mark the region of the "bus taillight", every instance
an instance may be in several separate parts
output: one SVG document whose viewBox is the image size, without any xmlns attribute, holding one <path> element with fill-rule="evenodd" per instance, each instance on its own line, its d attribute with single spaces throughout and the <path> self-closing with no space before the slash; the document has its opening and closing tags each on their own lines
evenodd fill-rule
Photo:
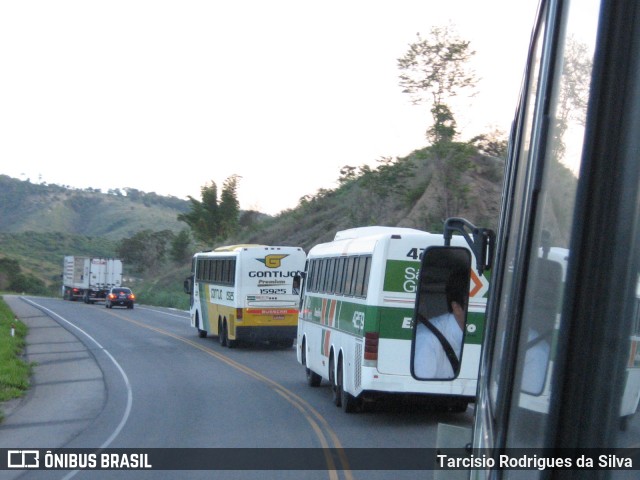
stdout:
<svg viewBox="0 0 640 480">
<path fill-rule="evenodd" d="M 237 308 L 236 311 L 236 321 L 242 321 L 243 317 L 243 309 L 241 308 Z"/>
<path fill-rule="evenodd" d="M 365 334 L 365 339 L 364 360 L 378 360 L 378 354 L 379 334 L 376 332 L 369 332 Z"/>
</svg>

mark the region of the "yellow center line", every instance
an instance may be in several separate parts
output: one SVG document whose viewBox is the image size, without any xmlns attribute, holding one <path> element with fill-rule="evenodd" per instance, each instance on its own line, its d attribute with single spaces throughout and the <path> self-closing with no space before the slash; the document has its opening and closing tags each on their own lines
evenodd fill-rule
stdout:
<svg viewBox="0 0 640 480">
<path fill-rule="evenodd" d="M 330 448 L 322 428 L 327 432 L 338 454 L 344 475 L 347 480 L 353 480 L 353 476 L 349 468 L 348 460 L 341 444 L 336 434 L 322 415 L 306 401 L 294 393 L 273 380 L 250 368 L 228 357 L 194 341 L 160 328 L 148 325 L 113 312 L 107 312 L 120 319 L 135 325 L 175 339 L 196 348 L 259 381 L 266 384 L 302 413 L 318 437 L 323 449 L 329 470 L 330 479 L 337 480 L 338 476 L 334 461 L 327 449 Z M 312 416 L 318 421 L 315 421 Z"/>
</svg>

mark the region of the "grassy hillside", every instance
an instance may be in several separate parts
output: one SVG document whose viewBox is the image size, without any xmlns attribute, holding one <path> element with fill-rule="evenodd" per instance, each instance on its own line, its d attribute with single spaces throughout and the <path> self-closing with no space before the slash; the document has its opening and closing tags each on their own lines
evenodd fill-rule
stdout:
<svg viewBox="0 0 640 480">
<path fill-rule="evenodd" d="M 441 188 L 434 172 L 436 168 L 427 149 L 419 150 L 389 166 L 385 174 L 372 179 L 375 172 L 342 181 L 340 187 L 333 190 L 322 190 L 303 199 L 296 208 L 281 212 L 277 217 L 264 220 L 257 229 L 243 231 L 228 242 L 277 244 L 301 246 L 307 250 L 315 244 L 332 240 L 337 231 L 360 226 L 377 225 L 409 227 L 434 232 L 441 232 L 444 220 L 449 216 L 444 209 Z M 461 180 L 466 185 L 464 197 L 454 215 L 463 216 L 480 226 L 497 228 L 504 162 L 497 158 L 475 155 L 470 161 L 470 167 Z"/>
<path fill-rule="evenodd" d="M 142 229 L 178 231 L 185 228 L 185 224 L 177 221 L 177 215 L 188 210 L 189 202 L 172 197 L 164 197 L 127 188 L 126 194 L 107 194 L 92 190 L 74 190 L 55 185 L 40 185 L 0 175 L 0 232 L 7 233 L 40 232 L 61 232 L 92 237 L 103 237 L 114 240 L 129 237 Z"/>
<path fill-rule="evenodd" d="M 222 243 L 256 243 L 300 246 L 307 250 L 317 243 L 330 241 L 338 230 L 371 225 L 403 226 L 439 232 L 445 219 L 452 214 L 466 217 L 478 225 L 495 228 L 497 224 L 502 180 L 503 160 L 476 154 L 468 158 L 468 167 L 459 180 L 461 184 L 455 203 L 456 209 L 452 212 L 441 183 L 441 166 L 434 159 L 430 148 L 414 151 L 406 158 L 382 162 L 377 169 L 353 169 L 339 179 L 339 187 L 332 190 L 321 190 L 303 198 L 297 207 L 271 217 L 254 212 L 233 237 Z M 177 233 L 187 225 L 176 220 L 178 213 L 188 211 L 189 203 L 170 197 L 162 197 L 128 189 L 127 195 L 102 193 L 90 190 L 79 191 L 57 186 L 35 185 L 0 175 L 0 256 L 17 260 L 26 273 L 41 278 L 50 288 L 53 295 L 59 293 L 62 260 L 64 255 L 116 256 L 118 241 L 143 230 L 161 231 L 166 229 Z M 182 291 L 182 282 L 189 272 L 190 262 L 177 263 L 167 260 L 152 274 L 131 272 L 125 264 L 126 283 L 134 288 L 141 302 L 186 308 L 188 298 Z M 212 248 L 219 245 L 194 246 L 194 251 Z"/>
<path fill-rule="evenodd" d="M 106 257 L 116 257 L 116 241 L 103 237 L 90 237 L 65 233 L 55 232 L 47 233 L 31 232 L 20 233 L 0 233 L 0 258 L 10 258 L 18 260 L 24 273 L 38 277 L 48 285 L 54 287 L 51 291 L 59 292 L 60 278 L 62 271 L 63 256 L 68 255 Z"/>
</svg>

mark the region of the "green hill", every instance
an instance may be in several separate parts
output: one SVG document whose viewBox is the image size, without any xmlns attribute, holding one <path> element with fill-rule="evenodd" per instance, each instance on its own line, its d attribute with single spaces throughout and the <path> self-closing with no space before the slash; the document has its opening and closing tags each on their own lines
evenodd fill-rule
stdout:
<svg viewBox="0 0 640 480">
<path fill-rule="evenodd" d="M 83 190 L 70 189 L 55 185 L 41 185 L 15 179 L 0 174 L 0 232 L 7 233 L 35 232 L 42 233 L 60 232 L 88 236 L 98 236 L 115 240 L 133 235 L 138 231 L 146 229 L 178 231 L 186 226 L 177 220 L 177 214 L 188 211 L 189 202 L 172 197 L 164 197 L 151 193 L 146 193 L 131 189 L 126 190 L 125 194 L 105 194 L 91 189 Z"/>
<path fill-rule="evenodd" d="M 301 246 L 307 251 L 315 244 L 331 240 L 338 230 L 369 225 L 404 226 L 435 232 L 441 231 L 443 222 L 449 216 L 463 216 L 480 226 L 495 228 L 497 224 L 502 183 L 503 159 L 480 155 L 475 149 L 465 159 L 464 169 L 446 189 L 442 182 L 447 166 L 425 147 L 404 158 L 384 161 L 375 169 L 364 167 L 343 169 L 338 188 L 331 190 L 320 190 L 301 199 L 298 206 L 272 217 L 256 212 L 242 212 L 240 231 L 223 243 L 257 243 Z M 38 185 L 0 175 L 0 257 L 18 261 L 25 274 L 32 275 L 45 283 L 52 294 L 58 294 L 63 255 L 115 256 L 119 241 L 144 230 L 158 232 L 166 230 L 177 233 L 187 227 L 185 223 L 177 221 L 177 214 L 189 211 L 190 202 L 171 197 L 164 197 L 131 189 L 120 192 L 105 194 L 91 189 L 75 190 L 55 185 Z M 134 288 L 143 302 L 186 308 L 187 298 L 182 291 L 182 281 L 189 272 L 190 261 L 177 263 L 166 260 L 159 271 L 143 273 L 133 272 L 124 265 L 128 284 Z M 193 250 L 208 249 L 218 245 L 194 245 Z M 0 289 L 4 287 L 0 271 Z"/>
<path fill-rule="evenodd" d="M 496 228 L 498 219 L 504 163 L 503 159 L 474 154 L 469 159 L 469 166 L 459 179 L 463 188 L 458 192 L 455 208 L 447 208 L 442 184 L 440 180 L 439 167 L 430 154 L 430 148 L 424 148 L 392 163 L 383 163 L 378 169 L 365 171 L 352 177 L 341 178 L 339 187 L 334 190 L 321 190 L 302 199 L 296 208 L 281 212 L 278 216 L 264 220 L 258 228 L 244 230 L 231 241 L 237 242 L 294 245 L 309 249 L 315 244 L 332 240 L 338 230 L 362 226 L 377 225 L 409 227 L 434 232 L 442 231 L 444 220 L 451 216 L 463 216 L 480 226 Z"/>
</svg>

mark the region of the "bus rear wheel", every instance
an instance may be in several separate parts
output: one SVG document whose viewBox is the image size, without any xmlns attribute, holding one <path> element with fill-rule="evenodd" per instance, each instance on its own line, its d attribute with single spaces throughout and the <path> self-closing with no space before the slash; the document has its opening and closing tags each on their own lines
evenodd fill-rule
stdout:
<svg viewBox="0 0 640 480">
<path fill-rule="evenodd" d="M 354 396 L 348 392 L 344 389 L 344 377 L 342 361 L 339 362 L 337 375 L 338 379 L 337 383 L 338 391 L 340 398 L 340 403 L 342 408 L 345 413 L 353 413 L 359 410 L 360 404 L 361 399 Z"/>
<path fill-rule="evenodd" d="M 200 317 L 196 316 L 196 326 L 198 333 L 199 338 L 206 338 L 207 336 L 207 331 L 200 328 L 199 318 Z"/>
<path fill-rule="evenodd" d="M 234 348 L 236 345 L 237 340 L 233 340 L 229 338 L 228 329 L 228 325 L 226 321 L 227 320 L 223 321 L 222 327 L 220 335 L 220 342 L 222 346 L 225 346 L 229 348 Z"/>
<path fill-rule="evenodd" d="M 331 386 L 332 394 L 332 401 L 336 406 L 341 407 L 341 395 L 338 389 L 338 384 L 337 386 L 334 364 L 334 358 L 332 354 L 329 363 L 329 381 Z"/>
<path fill-rule="evenodd" d="M 227 346 L 227 337 L 226 324 L 225 322 L 221 322 L 219 326 L 219 331 L 218 336 L 219 342 L 222 347 Z"/>
<path fill-rule="evenodd" d="M 309 386 L 314 387 L 318 387 L 321 383 L 322 377 L 318 374 L 314 372 L 307 366 L 306 361 L 306 341 L 304 341 L 302 347 L 302 362 L 305 368 L 306 379 Z"/>
</svg>

